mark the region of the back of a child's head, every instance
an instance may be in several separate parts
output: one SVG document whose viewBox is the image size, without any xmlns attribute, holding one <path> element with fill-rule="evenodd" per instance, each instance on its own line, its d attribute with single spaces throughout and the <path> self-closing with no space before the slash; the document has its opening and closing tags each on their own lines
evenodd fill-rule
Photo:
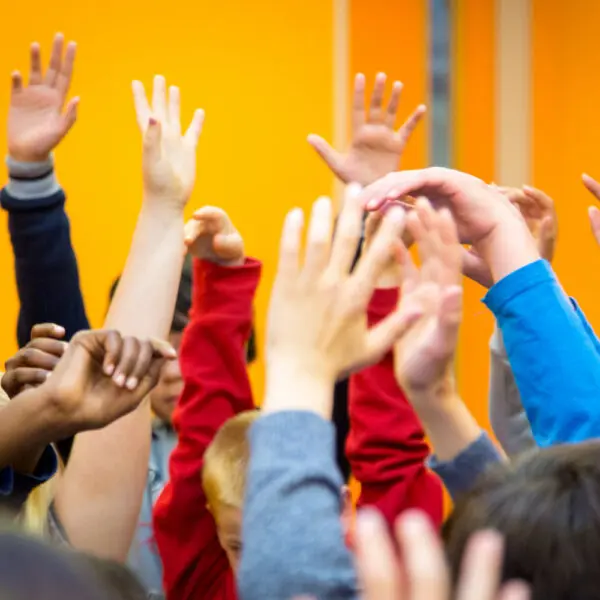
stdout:
<svg viewBox="0 0 600 600">
<path fill-rule="evenodd" d="M 586 600 L 600 596 L 600 443 L 591 442 L 583 444 L 558 446 L 530 453 L 485 475 L 466 496 L 458 500 L 454 511 L 444 526 L 444 536 L 454 578 L 457 579 L 460 560 L 470 535 L 477 530 L 491 528 L 503 534 L 506 543 L 503 580 L 520 579 L 532 584 L 532 600 Z"/>
<path fill-rule="evenodd" d="M 241 509 L 243 505 L 247 470 L 250 452 L 249 448 L 248 433 L 251 426 L 259 414 L 257 410 L 243 412 L 225 422 L 215 436 L 205 452 L 202 476 L 202 482 L 209 506 L 215 513 L 220 506 Z"/>
</svg>

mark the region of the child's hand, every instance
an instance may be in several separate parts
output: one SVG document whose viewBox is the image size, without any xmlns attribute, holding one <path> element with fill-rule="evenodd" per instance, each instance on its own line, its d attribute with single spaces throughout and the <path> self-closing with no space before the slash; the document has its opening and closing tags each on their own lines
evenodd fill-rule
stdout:
<svg viewBox="0 0 600 600">
<path fill-rule="evenodd" d="M 185 226 L 185 243 L 189 251 L 195 258 L 227 266 L 238 266 L 243 264 L 245 259 L 243 239 L 234 226 L 226 212 L 219 208 L 210 206 L 205 206 L 194 213 L 192 218 Z"/>
<path fill-rule="evenodd" d="M 6 362 L 6 370 L 0 382 L 2 387 L 11 399 L 25 389 L 38 386 L 45 382 L 58 363 L 68 346 L 66 342 L 61 341 L 65 334 L 64 328 L 54 324 L 39 324 L 32 327 L 31 341 Z"/>
</svg>

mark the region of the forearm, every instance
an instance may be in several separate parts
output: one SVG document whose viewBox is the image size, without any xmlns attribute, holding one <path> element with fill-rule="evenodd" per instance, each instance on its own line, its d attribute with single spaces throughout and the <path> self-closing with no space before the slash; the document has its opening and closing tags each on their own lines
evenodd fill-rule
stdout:
<svg viewBox="0 0 600 600">
<path fill-rule="evenodd" d="M 57 494 L 56 509 L 73 545 L 79 549 L 117 560 L 125 560 L 135 529 L 147 476 L 150 442 L 151 413 L 149 403 L 145 400 L 136 410 L 102 430 L 87 432 L 77 436 L 69 463 Z M 174 308 L 183 259 L 183 218 L 181 212 L 155 208 L 145 205 L 141 212 L 124 272 L 105 322 L 105 327 L 117 329 L 124 334 L 142 337 L 167 338 Z"/>
<path fill-rule="evenodd" d="M 490 422 L 494 433 L 504 450 L 509 456 L 513 456 L 536 447 L 531 428 L 521 401 L 520 394 L 506 352 L 500 331 L 495 327 L 490 343 L 490 367 L 489 408 Z"/>
<path fill-rule="evenodd" d="M 334 461 L 334 431 L 331 425 L 314 412 L 290 411 L 284 410 L 261 417 L 250 430 L 251 458 L 249 467 L 243 529 L 244 550 L 238 576 L 240 595 L 243 600 L 308 596 L 324 599 L 357 598 L 357 585 L 351 555 L 345 545 L 340 516 L 340 490 L 342 483 Z M 314 386 L 308 386 L 307 392 L 315 390 Z"/>
<path fill-rule="evenodd" d="M 53 322 L 65 327 L 67 340 L 78 331 L 89 327 L 80 287 L 77 261 L 71 243 L 69 221 L 64 209 L 65 196 L 55 177 L 52 160 L 40 163 L 23 163 L 8 159 L 10 182 L 2 191 L 1 197 L 2 207 L 9 212 L 9 228 L 15 260 L 15 272 L 20 303 L 20 308 L 17 334 L 20 347 L 28 342 L 32 325 L 44 322 Z"/>
<path fill-rule="evenodd" d="M 543 261 L 538 261 L 513 273 L 495 285 L 486 296 L 485 302 L 495 315 L 501 330 L 509 359 L 536 442 L 541 446 L 586 440 L 600 436 L 600 410 L 597 399 L 600 388 L 600 356 L 569 299 L 560 286 L 548 264 Z"/>
</svg>

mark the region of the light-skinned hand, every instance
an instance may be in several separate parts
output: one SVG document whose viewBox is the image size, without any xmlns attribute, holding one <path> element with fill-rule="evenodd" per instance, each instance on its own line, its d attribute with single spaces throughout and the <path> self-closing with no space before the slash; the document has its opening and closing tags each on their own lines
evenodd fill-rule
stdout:
<svg viewBox="0 0 600 600">
<path fill-rule="evenodd" d="M 452 367 L 458 340 L 458 334 L 462 316 L 462 248 L 459 242 L 456 226 L 449 211 L 445 209 L 436 212 L 425 198 L 417 200 L 414 211 L 407 216 L 407 228 L 411 232 L 417 246 L 421 263 L 420 271 L 410 264 L 406 269 L 404 288 L 420 285 L 434 286 L 436 292 L 429 295 L 425 304 L 426 309 L 422 319 L 394 345 L 394 370 L 399 386 L 406 391 L 409 397 L 436 397 L 431 392 L 442 388 L 452 376 Z"/>
<path fill-rule="evenodd" d="M 389 173 L 398 169 L 401 157 L 413 132 L 427 110 L 424 105 L 419 105 L 397 132 L 394 128 L 397 118 L 401 93 L 403 86 L 398 80 L 394 82 L 389 102 L 384 111 L 383 102 L 387 75 L 380 72 L 376 77 L 374 87 L 369 106 L 365 107 L 365 76 L 361 74 L 356 75 L 352 111 L 352 137 L 349 150 L 344 154 L 333 149 L 322 137 L 312 134 L 307 138 L 309 142 L 337 177 L 346 183 L 356 182 L 366 186 Z"/>
<path fill-rule="evenodd" d="M 501 585 L 501 578 L 504 546 L 502 536 L 491 530 L 478 532 L 471 537 L 464 554 L 460 578 L 453 591 L 441 541 L 426 514 L 415 510 L 406 511 L 399 517 L 395 529 L 395 537 L 402 558 L 399 564 L 396 550 L 383 519 L 376 511 L 367 509 L 358 514 L 356 554 L 357 568 L 363 591 L 362 600 L 473 600 L 530 600 L 530 589 L 525 583 L 514 581 Z"/>
<path fill-rule="evenodd" d="M 471 243 L 490 268 L 495 282 L 523 266 L 539 259 L 540 255 L 535 242 L 521 214 L 499 190 L 470 175 L 441 167 L 432 168 L 394 173 L 388 175 L 364 189 L 362 196 L 363 204 L 367 210 L 379 210 L 388 202 L 400 199 L 405 196 L 426 196 L 437 210 L 444 207 L 449 208 L 456 223 L 461 243 Z"/>
<path fill-rule="evenodd" d="M 205 206 L 196 211 L 190 220 L 185 224 L 185 243 L 189 251 L 195 258 L 227 266 L 235 266 L 242 265 L 245 259 L 243 239 L 226 212 L 220 208 L 209 206 Z"/>
<path fill-rule="evenodd" d="M 45 382 L 49 375 L 57 365 L 69 345 L 62 340 L 65 334 L 64 328 L 55 324 L 46 323 L 35 325 L 32 329 L 30 342 L 5 363 L 5 372 L 0 382 L 2 387 L 10 398 L 14 397 L 25 389 L 38 386 Z"/>
<path fill-rule="evenodd" d="M 30 71 L 28 85 L 24 84 L 22 74 L 18 71 L 12 72 L 12 87 L 8 119 L 8 130 L 7 135 L 9 156 L 16 160 L 24 162 L 35 162 L 47 160 L 51 152 L 67 134 L 76 121 L 79 97 L 72 98 L 63 110 L 70 88 L 76 52 L 76 44 L 70 41 L 64 52 L 64 35 L 57 33 L 54 40 L 48 67 L 43 73 L 40 46 L 36 41 L 30 47 Z"/>
<path fill-rule="evenodd" d="M 598 245 L 600 245 L 600 210 L 595 206 L 590 206 L 588 209 L 588 214 L 590 222 L 592 233 Z M 594 179 L 586 174 L 582 174 L 582 180 L 585 186 L 592 195 L 600 202 L 600 184 Z"/>
<path fill-rule="evenodd" d="M 363 213 L 357 185 L 348 188 L 344 205 L 337 222 L 336 235 L 332 238 L 333 214 L 331 200 L 322 197 L 314 203 L 308 230 L 305 253 L 301 253 L 303 222 L 303 212 L 296 208 L 287 215 L 282 233 L 278 269 L 269 307 L 267 354 L 267 389 L 296 386 L 308 381 L 326 388 L 339 377 L 379 361 L 395 342 L 412 327 L 423 313 L 419 289 L 403 295 L 397 310 L 370 330 L 367 325 L 366 309 L 378 280 L 392 256 L 402 257 L 406 252 L 400 240 L 404 222 L 404 210 L 394 206 L 386 214 L 375 238 L 361 257 L 353 272 L 349 273 L 360 238 Z M 297 405 L 290 406 L 292 394 L 268 393 L 264 407 L 266 411 L 301 408 Z M 315 406 L 309 394 L 300 394 L 304 409 L 317 411 L 326 418 L 330 418 L 330 406 Z M 331 393 L 323 396 L 330 403 Z"/>
<path fill-rule="evenodd" d="M 186 132 L 182 136 L 180 110 L 180 92 L 178 87 L 171 86 L 168 91 L 168 98 L 165 78 L 157 75 L 154 80 L 151 104 L 147 98 L 143 84 L 135 80 L 132 85 L 137 121 L 143 137 L 143 177 L 145 201 L 150 202 L 158 202 L 177 209 L 183 209 L 191 194 L 196 180 L 196 151 L 204 120 L 204 111 L 199 109 L 195 111 L 193 118 Z"/>
<path fill-rule="evenodd" d="M 48 401 L 51 422 L 64 438 L 82 431 L 102 428 L 135 409 L 158 382 L 160 371 L 165 361 L 176 359 L 176 352 L 168 343 L 156 340 L 142 340 L 134 337 L 124 336 L 115 331 L 105 330 L 84 331 L 75 335 L 49 378 L 35 391 L 43 394 Z M 23 393 L 29 393 L 35 390 L 28 390 Z"/>
<path fill-rule="evenodd" d="M 536 241 L 540 256 L 549 262 L 553 261 L 558 235 L 558 220 L 553 200 L 542 191 L 530 186 L 525 186 L 521 189 L 517 188 L 498 187 L 497 189 L 505 195 L 513 205 L 519 209 L 531 233 Z M 492 275 L 488 267 L 476 250 L 472 248 L 468 250 L 463 248 L 463 274 L 488 289 L 493 285 Z"/>
</svg>

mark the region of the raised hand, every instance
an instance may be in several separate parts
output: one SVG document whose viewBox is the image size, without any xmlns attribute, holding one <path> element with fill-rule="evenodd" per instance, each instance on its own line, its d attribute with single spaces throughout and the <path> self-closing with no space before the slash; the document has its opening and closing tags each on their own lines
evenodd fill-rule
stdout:
<svg viewBox="0 0 600 600">
<path fill-rule="evenodd" d="M 589 206 L 588 213 L 592 232 L 597 243 L 600 245 L 600 210 L 595 206 Z M 586 173 L 582 177 L 583 183 L 588 190 L 596 199 L 600 201 L 600 184 Z"/>
<path fill-rule="evenodd" d="M 53 408 L 53 418 L 62 435 L 66 437 L 82 431 L 102 428 L 135 409 L 156 384 L 165 360 L 177 359 L 173 348 L 165 342 L 143 340 L 133 337 L 123 337 L 117 331 L 82 331 L 74 337 L 50 377 L 39 389 L 49 400 Z"/>
<path fill-rule="evenodd" d="M 66 342 L 61 341 L 65 334 L 64 328 L 54 324 L 39 324 L 32 327 L 31 341 L 6 362 L 6 370 L 0 382 L 1 386 L 10 398 L 14 397 L 25 389 L 38 386 L 44 383 L 63 355 L 68 346 Z"/>
<path fill-rule="evenodd" d="M 30 73 L 28 85 L 24 85 L 23 78 L 19 71 L 13 72 L 11 98 L 8 119 L 8 152 L 13 159 L 25 162 L 36 162 L 46 160 L 51 152 L 67 134 L 76 121 L 79 98 L 75 97 L 68 102 L 65 111 L 63 108 L 68 95 L 71 82 L 76 51 L 76 45 L 73 41 L 68 44 L 64 53 L 64 37 L 60 33 L 55 36 L 49 64 L 45 74 L 42 69 L 40 46 L 37 42 L 31 45 Z"/>
<path fill-rule="evenodd" d="M 363 190 L 362 199 L 367 210 L 378 210 L 391 201 L 397 200 L 407 195 L 422 195 L 427 197 L 436 208 L 449 208 L 456 223 L 461 243 L 471 243 L 489 266 L 495 282 L 517 269 L 538 259 L 540 254 L 521 214 L 499 190 L 468 174 L 434 166 L 427 169 L 389 174 Z"/>
<path fill-rule="evenodd" d="M 234 266 L 243 264 L 245 259 L 243 239 L 235 227 L 226 212 L 219 208 L 210 206 L 205 206 L 195 212 L 191 220 L 185 224 L 185 243 L 190 253 L 196 258 L 228 266 Z"/>
<path fill-rule="evenodd" d="M 526 584 L 514 581 L 501 585 L 503 541 L 500 535 L 492 531 L 482 531 L 473 535 L 469 541 L 462 562 L 461 574 L 454 590 L 438 534 L 425 514 L 418 511 L 406 511 L 398 520 L 395 530 L 395 536 L 402 560 L 402 566 L 398 562 L 397 553 L 384 521 L 377 512 L 368 509 L 358 514 L 356 552 L 357 568 L 363 591 L 362 600 L 450 600 L 530 600 L 530 590 Z"/>
<path fill-rule="evenodd" d="M 167 99 L 166 79 L 161 76 L 155 76 L 152 101 L 148 101 L 143 84 L 135 80 L 132 85 L 137 121 L 144 140 L 143 159 L 144 190 L 146 201 L 166 202 L 178 208 L 185 206 L 193 190 L 196 176 L 196 150 L 204 119 L 204 111 L 199 109 L 195 111 L 193 118 L 186 132 L 182 136 L 180 117 L 180 92 L 178 87 L 170 86 Z"/>
<path fill-rule="evenodd" d="M 412 266 L 413 275 L 406 273 L 404 287 L 414 286 L 418 283 L 433 285 L 435 290 L 425 300 L 426 311 L 421 321 L 395 344 L 394 352 L 396 377 L 400 386 L 411 396 L 441 388 L 452 375 L 452 365 L 456 349 L 459 328 L 462 317 L 462 289 L 461 285 L 462 248 L 459 242 L 455 224 L 448 209 L 435 212 L 426 199 L 419 199 L 407 220 L 407 227 L 414 237 L 422 264 L 420 273 Z"/>
<path fill-rule="evenodd" d="M 378 279 L 390 259 L 401 251 L 402 245 L 400 240 L 405 212 L 397 206 L 388 211 L 375 238 L 350 275 L 350 269 L 361 234 L 362 210 L 356 186 L 350 186 L 337 225 L 336 234 L 332 241 L 333 212 L 330 200 L 322 197 L 314 203 L 309 226 L 303 264 L 300 265 L 303 212 L 297 208 L 286 216 L 281 241 L 278 270 L 271 298 L 268 320 L 267 360 L 269 381 L 288 379 L 288 385 L 300 384 L 301 376 L 328 386 L 338 377 L 378 361 L 421 315 L 421 308 L 408 298 L 403 300 L 397 310 L 372 329 L 367 328 L 366 308 Z M 288 408 L 285 395 L 272 398 L 267 394 L 265 410 L 280 410 Z M 306 404 L 328 416 L 328 407 L 313 407 L 310 398 L 305 398 Z"/>
<path fill-rule="evenodd" d="M 553 200 L 542 191 L 530 186 L 525 186 L 521 189 L 501 187 L 496 188 L 508 198 L 511 203 L 519 209 L 531 233 L 536 241 L 540 256 L 551 263 L 554 256 L 558 234 L 558 220 Z M 493 284 L 492 275 L 486 263 L 473 248 L 469 250 L 463 249 L 463 274 L 489 289 Z"/>
<path fill-rule="evenodd" d="M 369 107 L 365 108 L 365 76 L 359 73 L 355 79 L 354 95 L 352 111 L 352 139 L 348 152 L 343 154 L 333 149 L 322 137 L 313 134 L 308 137 L 309 142 L 339 179 L 346 183 L 357 182 L 363 185 L 368 185 L 383 176 L 398 169 L 401 157 L 414 130 L 426 112 L 425 105 L 420 105 L 397 131 L 394 130 L 403 83 L 394 82 L 389 103 L 386 109 L 382 107 L 386 81 L 386 73 L 379 73 L 376 77 Z"/>
</svg>

